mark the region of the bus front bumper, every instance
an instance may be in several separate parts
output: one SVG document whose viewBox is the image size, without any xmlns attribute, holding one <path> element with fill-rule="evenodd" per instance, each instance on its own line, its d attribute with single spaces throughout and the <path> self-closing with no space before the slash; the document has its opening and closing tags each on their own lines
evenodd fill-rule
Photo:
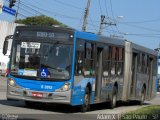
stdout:
<svg viewBox="0 0 160 120">
<path fill-rule="evenodd" d="M 8 85 L 7 95 L 7 99 L 18 100 L 30 101 L 37 102 L 52 103 L 68 104 L 70 104 L 71 96 L 71 90 L 60 92 L 51 92 L 37 91 L 27 90 L 19 88 L 12 87 Z"/>
</svg>

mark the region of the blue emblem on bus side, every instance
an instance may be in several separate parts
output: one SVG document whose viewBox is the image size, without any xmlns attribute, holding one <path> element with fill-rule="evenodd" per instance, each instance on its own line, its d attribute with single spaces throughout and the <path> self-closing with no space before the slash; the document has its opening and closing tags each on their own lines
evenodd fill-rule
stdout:
<svg viewBox="0 0 160 120">
<path fill-rule="evenodd" d="M 48 69 L 46 68 L 40 68 L 40 76 L 43 77 L 48 77 L 49 73 Z"/>
</svg>

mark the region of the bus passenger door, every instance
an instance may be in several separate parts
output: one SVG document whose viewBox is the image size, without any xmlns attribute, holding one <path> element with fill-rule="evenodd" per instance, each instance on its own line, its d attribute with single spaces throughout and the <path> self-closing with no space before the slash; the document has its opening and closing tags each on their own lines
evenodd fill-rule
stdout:
<svg viewBox="0 0 160 120">
<path fill-rule="evenodd" d="M 136 81 L 138 80 L 136 80 L 137 66 L 137 53 L 133 53 L 132 56 L 132 75 L 131 84 L 130 93 L 131 97 L 134 97 L 135 96 L 136 88 Z"/>
<path fill-rule="evenodd" d="M 97 47 L 97 56 L 96 67 L 97 75 L 96 73 L 96 78 L 95 93 L 95 97 L 97 100 L 100 99 L 101 91 L 102 77 L 102 60 L 103 56 L 102 58 L 103 48 L 99 47 Z"/>
</svg>

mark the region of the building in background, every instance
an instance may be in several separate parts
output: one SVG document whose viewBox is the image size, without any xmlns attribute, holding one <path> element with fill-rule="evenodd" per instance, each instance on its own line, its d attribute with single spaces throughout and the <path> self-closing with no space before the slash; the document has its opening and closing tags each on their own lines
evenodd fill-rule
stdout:
<svg viewBox="0 0 160 120">
<path fill-rule="evenodd" d="M 0 21 L 0 62 L 4 62 L 7 66 L 8 60 L 9 62 L 9 58 L 11 47 L 11 42 L 10 40 L 9 45 L 7 55 L 4 56 L 2 53 L 3 49 L 3 44 L 6 36 L 8 35 L 12 35 L 14 31 L 15 28 L 18 24 L 11 22 L 4 21 Z"/>
</svg>

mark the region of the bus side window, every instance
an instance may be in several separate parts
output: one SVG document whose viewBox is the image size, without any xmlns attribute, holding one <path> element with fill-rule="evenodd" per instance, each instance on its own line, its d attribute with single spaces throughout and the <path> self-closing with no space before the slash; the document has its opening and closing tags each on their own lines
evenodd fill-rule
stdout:
<svg viewBox="0 0 160 120">
<path fill-rule="evenodd" d="M 85 45 L 85 56 L 84 71 L 84 75 L 87 76 L 94 76 L 95 74 L 95 56 L 94 58 L 95 50 L 95 44 L 93 43 L 86 42 Z"/>
<path fill-rule="evenodd" d="M 138 72 L 141 73 L 142 69 L 142 54 L 140 52 L 138 55 Z"/>
<path fill-rule="evenodd" d="M 103 76 L 106 77 L 110 76 L 111 72 L 110 74 L 111 70 L 111 47 L 110 46 L 106 46 L 104 49 L 103 58 Z"/>
<path fill-rule="evenodd" d="M 147 55 L 147 74 L 149 74 L 149 55 Z"/>
<path fill-rule="evenodd" d="M 147 69 L 147 61 L 148 57 L 147 59 L 148 55 L 146 54 L 145 53 L 144 60 L 145 64 L 144 71 L 145 74 L 148 74 Z"/>
<path fill-rule="evenodd" d="M 117 74 L 119 75 L 123 75 L 123 69 L 124 55 L 124 48 L 119 48 L 118 62 Z"/>
<path fill-rule="evenodd" d="M 83 70 L 84 58 L 84 40 L 82 40 L 78 39 L 77 41 L 77 45 L 76 49 L 77 47 L 76 51 L 76 55 L 75 68 L 75 74 L 78 75 L 82 75 L 83 74 Z"/>
<path fill-rule="evenodd" d="M 142 54 L 142 73 L 145 73 L 145 54 Z"/>
<path fill-rule="evenodd" d="M 112 48 L 112 62 L 111 75 L 116 75 L 116 69 L 117 55 L 117 49 L 114 45 Z"/>
</svg>

